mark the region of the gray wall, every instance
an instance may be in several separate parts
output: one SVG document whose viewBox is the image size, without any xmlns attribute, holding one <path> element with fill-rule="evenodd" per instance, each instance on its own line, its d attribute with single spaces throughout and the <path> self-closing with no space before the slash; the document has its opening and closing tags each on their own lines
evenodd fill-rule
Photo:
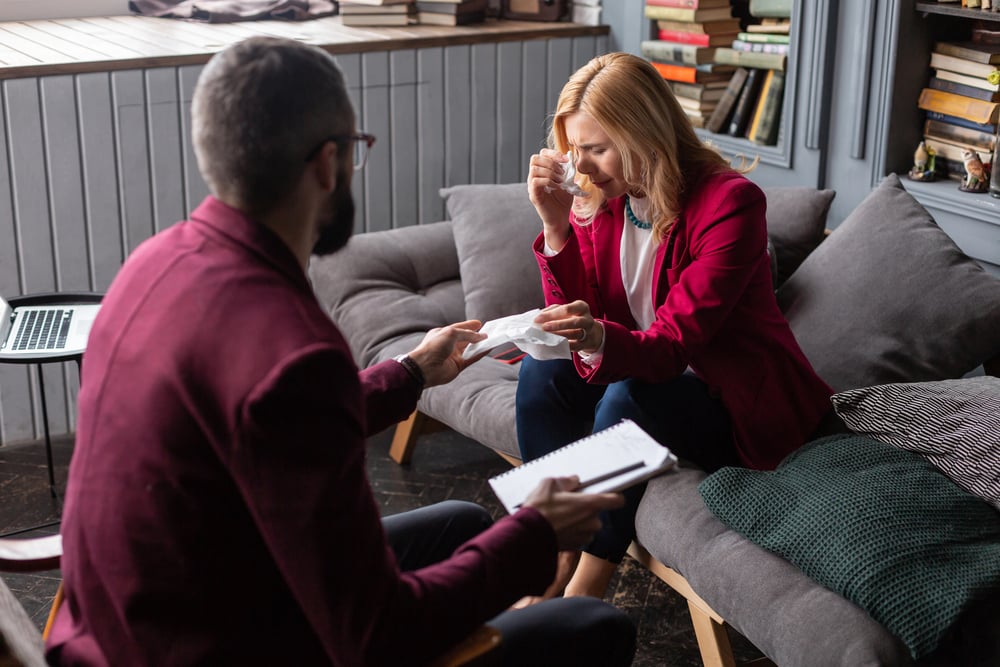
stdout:
<svg viewBox="0 0 1000 667">
<path fill-rule="evenodd" d="M 189 139 L 189 101 L 201 67 L 168 68 L 7 80 L 0 87 L 3 129 L 0 133 L 0 294 L 7 296 L 61 290 L 105 291 L 127 254 L 149 236 L 183 218 L 208 192 L 197 170 Z M 366 170 L 355 181 L 359 232 L 439 221 L 445 217 L 438 189 L 454 184 L 522 181 L 528 157 L 544 144 L 547 117 L 568 74 L 608 47 L 606 37 L 580 37 L 342 55 L 337 58 L 349 81 L 361 127 L 379 137 Z M 34 367 L 0 364 L 0 444 L 41 438 L 42 426 Z M 77 386 L 75 365 L 44 366 L 50 424 L 53 434 L 73 431 Z"/>
</svg>

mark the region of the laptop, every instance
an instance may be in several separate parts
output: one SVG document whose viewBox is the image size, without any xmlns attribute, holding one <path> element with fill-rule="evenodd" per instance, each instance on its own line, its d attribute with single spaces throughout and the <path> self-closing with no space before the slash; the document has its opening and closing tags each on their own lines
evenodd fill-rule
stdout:
<svg viewBox="0 0 1000 667">
<path fill-rule="evenodd" d="M 81 353 L 85 350 L 91 327 L 101 304 L 51 304 L 13 308 L 0 296 L 0 356 L 36 356 L 50 354 L 54 356 Z"/>
</svg>

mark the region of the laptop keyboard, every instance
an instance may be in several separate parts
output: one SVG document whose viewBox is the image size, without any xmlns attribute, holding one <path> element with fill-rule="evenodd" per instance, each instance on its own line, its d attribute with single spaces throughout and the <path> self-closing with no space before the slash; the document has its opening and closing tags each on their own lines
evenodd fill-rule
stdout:
<svg viewBox="0 0 1000 667">
<path fill-rule="evenodd" d="M 22 320 L 20 328 L 15 337 L 13 347 L 16 351 L 61 349 L 65 347 L 68 336 L 73 310 L 58 309 L 45 311 L 29 311 Z"/>
</svg>

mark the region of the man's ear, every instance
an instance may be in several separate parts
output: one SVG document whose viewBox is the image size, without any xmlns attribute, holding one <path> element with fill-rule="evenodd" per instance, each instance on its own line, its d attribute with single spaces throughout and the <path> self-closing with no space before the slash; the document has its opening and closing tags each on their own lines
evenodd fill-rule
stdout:
<svg viewBox="0 0 1000 667">
<path fill-rule="evenodd" d="M 334 141 L 327 141 L 310 163 L 310 168 L 315 175 L 319 186 L 326 192 L 331 192 L 336 188 L 337 178 L 338 144 Z"/>
</svg>

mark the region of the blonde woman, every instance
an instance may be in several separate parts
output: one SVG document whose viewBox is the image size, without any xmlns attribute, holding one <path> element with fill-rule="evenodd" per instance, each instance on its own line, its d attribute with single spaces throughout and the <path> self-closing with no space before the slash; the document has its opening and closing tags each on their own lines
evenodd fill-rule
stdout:
<svg viewBox="0 0 1000 667">
<path fill-rule="evenodd" d="M 527 185 L 543 228 L 533 247 L 540 267 L 547 307 L 536 320 L 571 341 L 572 361 L 523 360 L 517 394 L 517 427 L 522 456 L 528 461 L 628 416 L 681 457 L 709 471 L 731 464 L 767 470 L 812 437 L 830 412 L 830 388 L 814 373 L 775 302 L 766 245 L 765 198 L 761 190 L 699 139 L 666 83 L 646 61 L 626 53 L 599 55 L 573 75 L 560 94 L 548 148 L 531 157 Z M 602 529 L 578 559 L 564 557 L 557 578 L 546 594 L 602 596 L 634 533 L 634 516 L 643 488 L 628 492 L 626 508 L 604 514 Z M 572 159 L 584 196 L 574 196 L 559 187 Z"/>
</svg>

